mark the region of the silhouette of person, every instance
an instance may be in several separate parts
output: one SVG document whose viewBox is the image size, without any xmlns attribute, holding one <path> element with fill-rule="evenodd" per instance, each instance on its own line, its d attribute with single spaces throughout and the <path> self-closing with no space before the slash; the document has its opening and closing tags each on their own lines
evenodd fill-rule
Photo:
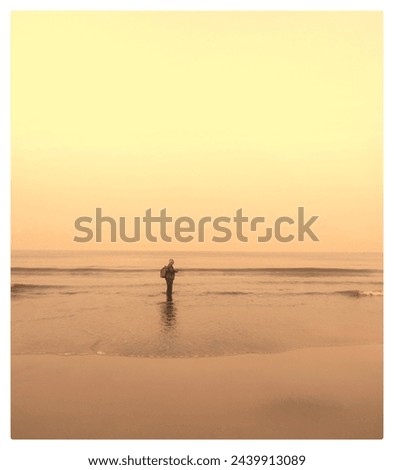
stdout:
<svg viewBox="0 0 394 470">
<path fill-rule="evenodd" d="M 172 294 L 173 282 L 175 278 L 175 273 L 179 272 L 174 267 L 174 260 L 170 259 L 168 264 L 167 266 L 165 278 L 166 279 L 167 287 L 166 296 L 167 294 L 167 300 L 170 301 L 172 300 Z"/>
</svg>

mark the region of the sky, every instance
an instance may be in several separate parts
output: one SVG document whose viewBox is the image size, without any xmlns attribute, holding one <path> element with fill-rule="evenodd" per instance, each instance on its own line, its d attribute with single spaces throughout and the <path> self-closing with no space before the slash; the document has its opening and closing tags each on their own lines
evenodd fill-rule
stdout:
<svg viewBox="0 0 394 470">
<path fill-rule="evenodd" d="M 94 217 L 96 207 L 112 218 L 126 217 L 132 233 L 133 217 L 142 217 L 150 207 L 156 216 L 163 207 L 171 217 L 189 216 L 197 221 L 204 216 L 233 216 L 240 207 L 249 218 L 264 216 L 269 227 L 279 216 L 297 217 L 297 207 L 303 206 L 307 217 L 319 215 L 313 229 L 320 240 L 257 243 L 254 236 L 246 244 L 233 239 L 225 243 L 171 242 L 171 249 L 209 250 L 306 251 L 382 251 L 382 130 L 383 87 L 382 14 L 378 12 L 13 12 L 12 17 L 11 73 L 12 93 L 12 249 L 159 249 L 170 247 L 166 242 L 109 243 L 109 231 L 103 243 L 76 243 L 74 221 L 81 216 Z M 283 231 L 294 234 L 293 226 Z"/>
</svg>

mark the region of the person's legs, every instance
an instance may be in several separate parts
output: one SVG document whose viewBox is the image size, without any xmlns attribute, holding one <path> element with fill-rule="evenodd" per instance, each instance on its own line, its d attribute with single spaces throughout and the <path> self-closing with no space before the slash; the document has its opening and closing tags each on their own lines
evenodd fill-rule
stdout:
<svg viewBox="0 0 394 470">
<path fill-rule="evenodd" d="M 166 279 L 167 285 L 167 289 L 166 293 L 167 295 L 167 299 L 170 300 L 172 299 L 172 290 L 173 280 L 169 279 Z"/>
</svg>

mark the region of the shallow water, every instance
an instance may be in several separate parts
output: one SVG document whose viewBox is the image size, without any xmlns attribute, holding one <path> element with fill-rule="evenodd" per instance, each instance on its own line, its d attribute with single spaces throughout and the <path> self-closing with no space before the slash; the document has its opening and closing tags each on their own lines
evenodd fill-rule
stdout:
<svg viewBox="0 0 394 470">
<path fill-rule="evenodd" d="M 383 287 L 381 254 L 317 253 L 290 254 L 274 253 L 201 253 L 180 252 L 176 254 L 144 252 L 85 252 L 14 252 L 12 258 L 12 346 L 14 354 L 54 354 L 69 355 L 92 354 L 153 357 L 191 357 L 229 355 L 247 353 L 273 353 L 303 347 L 382 343 L 382 319 Z M 173 302 L 167 302 L 165 294 L 165 281 L 159 277 L 159 271 L 170 256 L 175 257 L 175 264 L 179 272 L 175 280 Z"/>
</svg>

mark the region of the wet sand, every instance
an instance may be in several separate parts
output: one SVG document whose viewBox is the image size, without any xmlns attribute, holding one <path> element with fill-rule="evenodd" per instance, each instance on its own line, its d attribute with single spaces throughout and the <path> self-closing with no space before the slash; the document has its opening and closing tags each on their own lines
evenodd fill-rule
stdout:
<svg viewBox="0 0 394 470">
<path fill-rule="evenodd" d="M 383 365 L 381 345 L 298 349 L 283 353 L 201 358 L 139 358 L 99 356 L 14 355 L 12 359 L 12 437 L 16 439 L 89 439 L 168 438 L 213 439 L 217 438 L 250 439 L 381 439 L 383 432 Z"/>
</svg>

